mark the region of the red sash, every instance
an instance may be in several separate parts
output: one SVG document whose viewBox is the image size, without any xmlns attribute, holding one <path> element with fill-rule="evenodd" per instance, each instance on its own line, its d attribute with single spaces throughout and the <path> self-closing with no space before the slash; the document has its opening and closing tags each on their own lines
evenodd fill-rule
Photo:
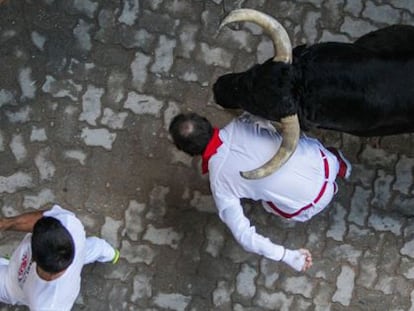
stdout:
<svg viewBox="0 0 414 311">
<path fill-rule="evenodd" d="M 202 173 L 204 174 L 208 173 L 208 162 L 211 157 L 216 153 L 218 148 L 222 145 L 222 142 L 219 136 L 219 129 L 217 128 L 213 128 L 213 135 L 202 155 Z"/>
</svg>

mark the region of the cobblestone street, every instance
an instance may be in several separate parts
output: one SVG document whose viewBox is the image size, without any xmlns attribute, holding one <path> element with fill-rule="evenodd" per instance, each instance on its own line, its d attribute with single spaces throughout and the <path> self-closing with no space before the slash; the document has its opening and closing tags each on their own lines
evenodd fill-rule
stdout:
<svg viewBox="0 0 414 311">
<path fill-rule="evenodd" d="M 343 310 L 414 311 L 414 196 L 413 179 L 414 157 L 414 135 L 408 134 L 369 139 L 317 129 L 307 134 L 318 138 L 328 146 L 340 147 L 354 165 L 350 181 L 339 181 L 339 191 L 329 207 L 306 223 L 289 222 L 269 215 L 256 201 L 244 201 L 245 212 L 260 233 L 291 249 L 308 248 L 313 254 L 314 266 L 304 273 L 296 272 L 283 263 L 274 262 L 243 250 L 217 215 L 206 175 L 201 174 L 199 158 L 194 159 L 177 150 L 168 135 L 169 122 L 177 113 L 193 111 L 205 115 L 218 126 L 223 126 L 240 112 L 225 111 L 214 103 L 211 86 L 224 73 L 242 71 L 273 56 L 273 44 L 259 27 L 250 23 L 234 24 L 217 32 L 219 23 L 227 13 L 236 8 L 253 8 L 274 16 L 286 28 L 294 45 L 327 41 L 349 42 L 370 31 L 392 24 L 414 24 L 414 0 L 316 0 L 276 1 L 257 0 L 7 0 L 0 8 L 0 215 L 12 216 L 56 203 L 76 213 L 84 224 L 88 235 L 103 237 L 122 252 L 118 265 L 96 263 L 84 267 L 81 291 L 73 310 L 105 311 L 110 310 L 172 310 L 179 311 L 230 310 L 234 311 L 289 310 L 339 311 Z M 0 231 L 0 257 L 11 253 L 24 235 L 18 233 Z M 0 304 L 0 311 L 28 310 L 22 307 Z"/>
</svg>

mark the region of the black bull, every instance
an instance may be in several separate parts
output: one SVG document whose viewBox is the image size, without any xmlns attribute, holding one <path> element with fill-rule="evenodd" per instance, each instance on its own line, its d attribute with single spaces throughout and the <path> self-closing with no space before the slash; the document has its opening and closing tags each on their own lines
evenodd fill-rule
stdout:
<svg viewBox="0 0 414 311">
<path fill-rule="evenodd" d="M 262 64 L 254 66 L 245 72 L 229 74 L 220 77 L 214 85 L 213 89 L 216 102 L 224 108 L 241 108 L 253 114 L 275 121 L 293 114 L 298 114 L 301 129 L 306 130 L 314 127 L 344 132 L 360 136 L 378 136 L 414 132 L 414 27 L 405 25 L 395 25 L 366 34 L 353 43 L 328 42 L 315 44 L 311 46 L 298 46 L 293 51 L 293 59 L 291 64 L 269 60 Z"/>
</svg>

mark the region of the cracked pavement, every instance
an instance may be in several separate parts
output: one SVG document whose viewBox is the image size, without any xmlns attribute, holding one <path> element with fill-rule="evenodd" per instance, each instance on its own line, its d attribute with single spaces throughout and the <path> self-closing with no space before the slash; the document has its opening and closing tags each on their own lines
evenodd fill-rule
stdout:
<svg viewBox="0 0 414 311">
<path fill-rule="evenodd" d="M 257 26 L 247 23 L 225 27 L 218 35 L 217 27 L 226 13 L 235 8 L 254 8 L 273 15 L 285 26 L 294 45 L 332 40 L 348 42 L 371 30 L 397 23 L 414 25 L 414 2 L 407 0 L 300 0 L 296 1 L 232 0 L 140 0 L 9 0 L 0 7 L 0 204 L 2 215 L 9 216 L 35 209 L 54 202 L 76 212 L 84 224 L 88 234 L 102 236 L 122 251 L 119 265 L 93 264 L 83 270 L 82 289 L 73 310 L 227 310 L 242 311 L 265 310 L 380 310 L 389 311 L 414 310 L 414 191 L 413 186 L 414 136 L 410 134 L 369 139 L 326 131 L 309 132 L 328 145 L 341 148 L 354 165 L 351 181 L 339 181 L 339 193 L 326 210 L 307 223 L 292 223 L 270 216 L 255 202 L 245 201 L 246 213 L 261 233 L 290 248 L 308 247 L 314 255 L 314 266 L 304 274 L 297 273 L 286 266 L 243 251 L 216 215 L 206 176 L 201 175 L 198 161 L 178 152 L 169 139 L 167 129 L 171 118 L 179 112 L 195 111 L 206 115 L 220 127 L 235 115 L 214 105 L 210 88 L 219 75 L 232 71 L 240 71 L 273 56 L 272 44 Z M 0 232 L 0 255 L 9 254 L 22 237 L 20 233 Z M 27 310 L 23 307 L 0 305 L 0 310 Z"/>
</svg>

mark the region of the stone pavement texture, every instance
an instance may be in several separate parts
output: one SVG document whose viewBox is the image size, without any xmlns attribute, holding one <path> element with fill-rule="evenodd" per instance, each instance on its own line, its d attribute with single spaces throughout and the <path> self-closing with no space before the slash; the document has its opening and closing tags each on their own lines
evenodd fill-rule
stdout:
<svg viewBox="0 0 414 311">
<path fill-rule="evenodd" d="M 8 0 L 0 9 L 0 206 L 2 215 L 9 216 L 39 208 L 54 202 L 76 212 L 84 223 L 88 234 L 102 236 L 122 251 L 119 265 L 92 264 L 84 268 L 81 293 L 73 310 L 228 310 L 241 311 L 264 310 L 414 310 L 414 219 L 413 169 L 414 165 L 414 136 L 408 134 L 374 139 L 363 139 L 326 131 L 310 132 L 329 145 L 342 148 L 355 165 L 350 182 L 340 182 L 340 192 L 328 209 L 307 223 L 292 223 L 270 216 L 254 202 L 245 201 L 246 212 L 259 231 L 290 248 L 308 247 L 314 255 L 314 266 L 306 273 L 296 273 L 283 264 L 273 262 L 242 250 L 216 215 L 206 176 L 201 176 L 198 162 L 175 150 L 168 136 L 167 127 L 172 117 L 179 112 L 194 111 L 205 114 L 221 127 L 234 115 L 217 107 L 212 98 L 211 85 L 219 75 L 232 71 L 240 71 L 273 55 L 271 42 L 257 26 L 250 24 L 234 25 L 217 35 L 217 26 L 225 14 L 235 8 L 246 7 L 259 9 L 276 17 L 286 27 L 294 45 L 331 40 L 350 41 L 367 32 L 394 23 L 414 24 L 414 2 L 410 0 L 316 0 L 279 1 L 250 0 L 121 0 Z M 0 233 L 0 255 L 9 254 L 21 238 L 21 233 Z M 0 311 L 26 309 L 0 305 Z"/>
</svg>

